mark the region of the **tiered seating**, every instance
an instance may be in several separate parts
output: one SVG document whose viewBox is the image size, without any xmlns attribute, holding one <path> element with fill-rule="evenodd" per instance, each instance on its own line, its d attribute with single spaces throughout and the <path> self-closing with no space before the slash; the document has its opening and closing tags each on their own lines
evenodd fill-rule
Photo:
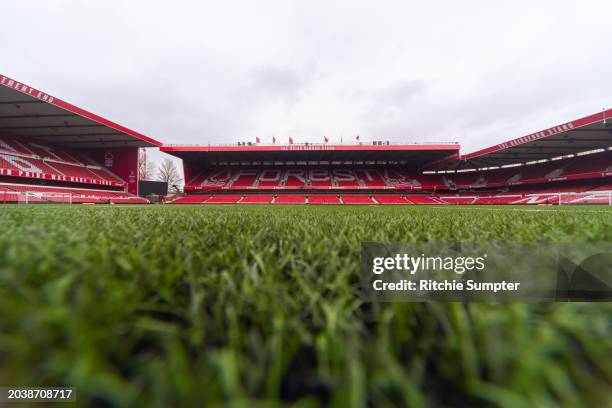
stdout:
<svg viewBox="0 0 612 408">
<path fill-rule="evenodd" d="M 333 179 L 333 183 L 336 187 L 341 188 L 360 188 L 361 184 L 356 174 L 351 170 L 336 170 L 332 171 Z"/>
<path fill-rule="evenodd" d="M 241 204 L 267 204 L 271 203 L 274 198 L 273 196 L 269 195 L 250 195 L 242 198 L 238 203 Z"/>
<path fill-rule="evenodd" d="M 391 204 L 423 204 L 427 205 L 450 204 L 510 205 L 527 204 L 558 204 L 561 196 L 561 204 L 607 204 L 611 201 L 612 182 L 604 186 L 599 186 L 597 190 L 580 193 L 572 193 L 542 189 L 539 193 L 535 190 L 525 194 L 510 192 L 501 193 L 496 195 L 492 192 L 482 192 L 478 194 L 446 196 L 426 195 L 409 195 L 405 196 L 385 194 L 376 195 L 372 197 L 366 195 L 352 194 L 347 194 L 340 196 L 328 194 L 309 194 L 308 199 L 308 204 L 316 205 L 323 204 L 380 204 L 384 205 Z M 265 204 L 306 204 L 306 195 L 280 195 L 275 198 L 271 195 L 264 195 L 258 194 L 241 196 L 235 195 L 220 195 L 216 196 L 202 195 L 191 195 L 179 198 L 171 203 L 173 204 Z"/>
<path fill-rule="evenodd" d="M 205 189 L 217 189 L 228 188 L 231 183 L 233 176 L 231 170 L 218 170 L 212 172 L 200 185 Z"/>
<path fill-rule="evenodd" d="M 41 158 L 46 159 L 75 164 L 83 167 L 84 163 L 75 158 L 75 157 L 62 149 L 42 144 L 29 141 L 25 141 L 21 143 L 28 151 L 37 156 Z"/>
<path fill-rule="evenodd" d="M 310 169 L 308 173 L 309 186 L 316 188 L 325 188 L 327 189 L 332 187 L 332 178 L 328 170 L 324 169 Z"/>
<path fill-rule="evenodd" d="M 409 202 L 401 196 L 397 195 L 375 195 L 373 198 L 380 204 L 410 204 L 410 202 Z"/>
<path fill-rule="evenodd" d="M 114 175 L 107 170 L 102 167 L 97 167 L 97 168 L 89 166 L 88 165 L 87 170 L 93 173 L 98 178 L 111 181 L 113 180 L 119 182 L 123 183 L 123 180 Z"/>
<path fill-rule="evenodd" d="M 236 189 L 253 188 L 258 172 L 256 171 L 250 171 L 246 170 L 248 171 L 243 171 L 239 172 L 230 187 L 232 189 Z"/>
<path fill-rule="evenodd" d="M 306 204 L 306 197 L 303 195 L 279 195 L 274 199 L 273 203 L 276 204 Z"/>
<path fill-rule="evenodd" d="M 468 196 L 464 197 L 456 196 L 441 196 L 440 199 L 449 204 L 465 205 L 466 204 L 473 204 L 476 198 L 475 196 Z"/>
<path fill-rule="evenodd" d="M 482 180 L 481 172 L 467 172 L 465 173 L 458 173 L 451 175 L 447 175 L 447 179 L 451 180 L 456 187 L 463 186 L 471 186 L 476 185 L 478 181 Z"/>
<path fill-rule="evenodd" d="M 311 204 L 342 204 L 339 197 L 334 195 L 310 195 L 308 199 L 308 203 Z"/>
<path fill-rule="evenodd" d="M 415 182 L 416 180 L 415 186 L 416 186 L 422 189 L 426 189 L 431 190 L 436 189 L 436 190 L 448 188 L 447 183 L 444 177 L 440 175 L 428 174 L 423 174 L 419 175 L 415 175 Z"/>
<path fill-rule="evenodd" d="M 570 161 L 565 168 L 565 172 L 568 174 L 588 174 L 606 172 L 612 172 L 612 154 L 608 153 L 599 153 L 597 154 L 581 156 Z"/>
<path fill-rule="evenodd" d="M 533 165 L 483 171 L 435 174 L 421 174 L 397 167 L 367 166 L 342 167 L 325 164 L 320 166 L 282 166 L 236 168 L 231 166 L 203 171 L 186 186 L 186 190 L 206 191 L 223 190 L 233 195 L 217 194 L 207 199 L 187 197 L 174 201 L 178 203 L 201 202 L 223 204 L 235 203 L 314 204 L 419 204 L 426 205 L 449 204 L 538 204 L 558 202 L 558 195 L 562 192 L 562 203 L 586 203 L 603 201 L 607 189 L 612 183 L 608 181 L 612 175 L 612 151 L 565 160 L 561 160 Z M 604 193 L 594 196 L 588 196 L 590 191 Z M 285 193 L 294 192 L 298 195 L 278 194 L 279 190 Z M 72 166 L 65 163 L 59 169 Z M 392 190 L 397 194 L 384 194 Z"/>
<path fill-rule="evenodd" d="M 444 202 L 437 197 L 431 196 L 426 196 L 410 195 L 405 197 L 410 203 L 417 204 L 444 204 Z"/>
<path fill-rule="evenodd" d="M 28 202 L 61 202 L 84 203 L 107 203 L 111 202 L 117 204 L 142 204 L 150 202 L 144 198 L 137 197 L 125 192 L 68 188 L 58 187 L 51 187 L 35 185 L 15 184 L 0 184 L 0 202 L 17 202 L 24 199 L 23 193 L 33 193 L 28 195 Z"/>
<path fill-rule="evenodd" d="M 33 177 L 83 183 L 110 185 L 125 185 L 126 183 L 115 176 L 92 160 L 81 153 L 72 152 L 55 147 L 29 141 L 25 138 L 20 138 L 4 136 L 0 136 L 0 174 L 21 177 Z M 88 167 L 95 165 L 95 169 Z"/>
<path fill-rule="evenodd" d="M 206 202 L 208 204 L 234 204 L 238 202 L 242 197 L 243 196 L 235 195 L 221 195 L 217 196 L 213 196 L 209 198 Z"/>
<path fill-rule="evenodd" d="M 418 180 L 413 179 L 408 173 L 398 169 L 390 169 L 388 170 L 384 170 L 381 172 L 388 186 L 391 186 L 397 189 L 411 189 L 415 188 L 419 189 L 423 187 Z"/>
<path fill-rule="evenodd" d="M 384 188 L 388 187 L 388 186 L 383 176 L 376 170 L 370 170 L 367 169 L 363 170 L 356 170 L 355 173 L 358 178 L 359 178 L 365 187 L 373 189 L 378 188 Z"/>
<path fill-rule="evenodd" d="M 3 137 L 0 136 L 0 153 L 3 152 L 7 153 L 14 154 L 32 155 L 33 153 L 17 140 L 15 138 Z"/>
<path fill-rule="evenodd" d="M 612 152 L 608 151 L 566 159 L 557 160 L 543 163 L 478 172 L 471 172 L 451 174 L 445 174 L 444 177 L 449 180 L 458 188 L 476 188 L 506 186 L 521 184 L 532 184 L 548 182 L 550 180 L 573 180 L 604 177 L 612 174 Z M 416 176 L 421 181 L 422 176 Z"/>
<path fill-rule="evenodd" d="M 346 204 L 375 204 L 375 203 L 369 196 L 365 195 L 343 195 L 342 197 L 342 201 Z"/>
<path fill-rule="evenodd" d="M 205 169 L 199 173 L 190 181 L 186 184 L 187 186 L 198 187 L 202 185 L 206 180 L 214 171 L 215 170 L 209 169 Z"/>
<path fill-rule="evenodd" d="M 612 190 L 611 192 L 601 193 L 583 194 L 579 196 L 574 196 L 562 197 L 562 204 L 589 204 L 612 205 Z"/>
<path fill-rule="evenodd" d="M 259 173 L 258 178 L 258 188 L 263 189 L 269 188 L 274 189 L 280 187 L 281 179 L 282 181 L 283 171 L 280 169 L 269 169 L 267 170 L 263 170 Z M 303 183 L 300 184 L 303 185 Z"/>
<path fill-rule="evenodd" d="M 563 174 L 564 161 L 553 161 L 555 162 L 550 162 L 533 165 L 527 165 L 522 167 L 520 172 L 522 176 L 523 181 L 527 180 L 531 180 L 544 179 L 548 175 L 555 177 L 557 177 Z"/>
<path fill-rule="evenodd" d="M 90 171 L 85 167 L 74 165 L 65 164 L 57 162 L 48 163 L 49 167 L 53 168 L 58 172 L 63 175 L 69 175 L 73 177 L 94 179 L 99 178 L 98 175 Z"/>
<path fill-rule="evenodd" d="M 283 181 L 284 179 L 284 184 L 283 188 L 288 189 L 296 189 L 303 188 L 307 185 L 307 181 L 306 181 L 299 176 L 287 173 L 284 176 Z"/>
<path fill-rule="evenodd" d="M 520 200 L 520 197 L 514 196 L 502 196 L 500 197 L 479 197 L 475 200 L 474 200 L 473 204 L 488 204 L 486 205 L 495 204 L 511 204 L 515 203 Z"/>
<path fill-rule="evenodd" d="M 610 181 L 593 186 L 593 185 L 583 191 L 595 192 L 593 191 L 612 191 L 612 180 L 610 180 Z"/>
<path fill-rule="evenodd" d="M 0 168 L 10 170 L 12 174 L 16 175 L 20 172 L 24 172 L 55 175 L 63 175 L 50 166 L 49 166 L 41 160 L 28 157 L 18 156 L 0 153 Z"/>
<path fill-rule="evenodd" d="M 187 184 L 186 190 L 210 190 L 229 189 L 233 190 L 250 189 L 285 189 L 290 190 L 309 189 L 313 190 L 324 189 L 387 189 L 391 188 L 402 189 L 413 189 L 430 188 L 435 184 L 444 185 L 444 181 L 441 177 L 436 175 L 422 176 L 423 183 L 410 176 L 406 171 L 395 169 L 378 170 L 367 168 L 303 168 L 278 168 L 242 169 L 226 168 L 214 170 L 203 171 Z"/>
<path fill-rule="evenodd" d="M 175 200 L 170 202 L 172 204 L 197 204 L 206 202 L 210 197 L 211 196 L 205 195 L 190 195 L 192 196 L 187 196 L 181 197 Z"/>
</svg>

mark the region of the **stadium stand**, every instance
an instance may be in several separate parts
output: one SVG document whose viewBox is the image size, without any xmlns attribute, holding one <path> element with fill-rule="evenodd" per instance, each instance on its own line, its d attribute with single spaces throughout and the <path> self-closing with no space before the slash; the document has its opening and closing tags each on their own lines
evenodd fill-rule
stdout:
<svg viewBox="0 0 612 408">
<path fill-rule="evenodd" d="M 409 196 L 405 196 L 405 199 L 411 203 L 416 204 L 444 204 L 444 200 L 443 202 L 439 197 L 432 196 L 407 195 Z"/>
<path fill-rule="evenodd" d="M 374 189 L 387 188 L 388 186 L 386 179 L 377 170 L 373 169 L 359 169 L 354 171 L 356 175 L 361 182 L 362 186 L 369 189 Z"/>
<path fill-rule="evenodd" d="M 0 184 L 0 202 L 5 203 L 12 203 L 21 202 L 25 200 L 32 202 L 58 201 L 76 203 L 103 203 L 126 204 L 144 204 L 149 202 L 146 199 L 134 196 L 125 192 L 88 189 L 81 189 L 57 187 L 44 187 L 35 185 L 17 184 Z"/>
<path fill-rule="evenodd" d="M 189 196 L 179 197 L 174 200 L 168 202 L 168 203 L 175 204 L 199 204 L 204 203 L 211 197 L 207 195 L 206 196 L 200 195 L 191 195 L 193 196 Z"/>
<path fill-rule="evenodd" d="M 274 199 L 273 204 L 306 204 L 306 197 L 302 195 L 279 195 Z"/>
<path fill-rule="evenodd" d="M 232 189 L 240 189 L 251 188 L 255 187 L 255 183 L 257 179 L 258 171 L 254 170 L 242 170 L 238 172 L 231 178 L 229 187 Z"/>
<path fill-rule="evenodd" d="M 308 203 L 311 204 L 343 204 L 338 196 L 330 195 L 310 195 L 308 198 Z"/>
<path fill-rule="evenodd" d="M 275 169 L 271 168 L 259 169 L 222 169 L 215 171 L 204 171 L 186 185 L 186 190 L 194 191 L 198 190 L 241 189 L 274 189 L 293 190 L 316 189 L 386 189 L 390 188 L 403 189 L 427 189 L 435 187 L 442 188 L 446 185 L 441 177 L 424 175 L 410 175 L 405 171 L 394 169 L 375 170 L 359 168 L 344 168 L 329 169 L 309 169 L 305 168 L 285 169 Z"/>
<path fill-rule="evenodd" d="M 379 171 L 375 170 L 340 168 L 331 170 L 323 169 L 318 170 L 301 168 L 291 170 L 277 169 L 227 169 L 203 173 L 187 185 L 187 190 L 250 189 L 282 189 L 286 190 L 297 189 L 384 189 L 392 187 L 396 189 L 438 191 L 512 186 L 553 181 L 558 179 L 571 180 L 586 178 L 601 177 L 607 173 L 612 175 L 612 154 L 608 153 L 591 157 L 581 157 L 574 160 L 568 159 L 547 163 L 523 166 L 516 168 L 454 174 L 438 175 L 411 173 L 405 170 L 389 169 Z"/>
<path fill-rule="evenodd" d="M 372 144 L 338 145 L 319 144 L 281 145 L 240 144 L 236 146 L 163 146 L 161 151 L 186 159 L 183 163 L 187 174 L 198 175 L 184 187 L 188 197 L 215 193 L 215 201 L 235 201 L 231 196 L 239 194 L 242 198 L 236 203 L 365 204 L 469 205 L 530 204 L 566 204 L 603 203 L 612 193 L 612 142 L 610 138 L 612 110 L 607 110 L 462 156 L 456 143 L 395 144 L 376 142 Z"/>
<path fill-rule="evenodd" d="M 20 176 L 24 173 L 33 173 L 39 178 L 59 179 L 70 182 L 111 185 L 126 185 L 102 166 L 96 163 L 93 159 L 89 159 L 90 166 L 78 161 L 70 153 L 59 148 L 41 144 L 29 143 L 27 138 L 23 138 L 20 144 L 13 139 L 0 136 L 0 144 L 3 148 L 0 154 L 0 171 L 4 174 Z M 16 150 L 16 146 L 30 146 L 27 150 Z"/>
<path fill-rule="evenodd" d="M 138 149 L 145 147 L 159 147 L 161 143 L 10 78 L 0 74 L 0 203 L 25 202 L 32 203 L 55 202 L 86 203 L 148 203 L 148 199 L 138 198 Z"/>
<path fill-rule="evenodd" d="M 462 205 L 473 204 L 474 202 L 477 198 L 476 196 L 443 196 L 439 197 L 444 203 Z"/>
<path fill-rule="evenodd" d="M 272 195 L 248 195 L 250 196 L 245 196 L 237 203 L 244 204 L 267 204 L 272 203 L 272 202 L 274 198 Z"/>
<path fill-rule="evenodd" d="M 206 201 L 207 204 L 234 204 L 238 202 L 242 197 L 243 196 L 237 195 L 221 195 L 217 196 L 212 196 L 207 200 Z"/>
<path fill-rule="evenodd" d="M 344 204 L 376 204 L 372 199 L 372 198 L 366 195 L 342 195 L 342 200 Z"/>
<path fill-rule="evenodd" d="M 373 198 L 375 199 L 377 203 L 382 204 L 411 204 L 411 202 L 410 202 L 403 197 L 399 195 L 375 195 Z"/>
</svg>

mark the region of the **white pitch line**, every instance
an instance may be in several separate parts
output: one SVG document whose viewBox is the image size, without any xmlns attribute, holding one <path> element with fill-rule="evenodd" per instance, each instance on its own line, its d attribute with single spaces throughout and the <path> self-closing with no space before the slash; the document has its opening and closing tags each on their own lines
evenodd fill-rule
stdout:
<svg viewBox="0 0 612 408">
<path fill-rule="evenodd" d="M 531 212 L 544 212 L 555 213 L 559 208 L 545 209 L 531 209 L 509 208 L 504 208 L 502 207 L 494 209 L 495 208 L 485 208 L 481 207 L 473 208 L 462 207 L 458 208 L 450 206 L 431 206 L 437 208 L 451 209 L 458 210 L 468 210 L 479 211 L 483 210 L 490 211 L 508 211 Z M 612 210 L 588 210 L 571 209 L 566 211 L 576 213 L 608 213 L 612 214 Z M 563 208 L 563 212 L 567 209 Z"/>
</svg>

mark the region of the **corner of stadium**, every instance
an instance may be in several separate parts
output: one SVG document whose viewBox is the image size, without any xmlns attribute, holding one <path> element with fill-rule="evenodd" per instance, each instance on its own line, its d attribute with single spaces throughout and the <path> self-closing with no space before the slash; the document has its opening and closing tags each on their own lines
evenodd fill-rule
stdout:
<svg viewBox="0 0 612 408">
<path fill-rule="evenodd" d="M 599 112 L 468 154 L 463 154 L 457 142 L 413 143 L 393 143 L 381 140 L 352 144 L 329 144 L 325 143 L 283 144 L 244 143 L 212 146 L 163 145 L 157 141 L 6 76 L 0 74 L 0 203 L 16 203 L 146 204 L 150 201 L 139 195 L 138 152 L 140 148 L 157 148 L 182 160 L 185 180 L 184 193 L 167 199 L 170 204 L 364 204 L 368 205 L 521 204 L 612 204 L 612 109 Z"/>
</svg>

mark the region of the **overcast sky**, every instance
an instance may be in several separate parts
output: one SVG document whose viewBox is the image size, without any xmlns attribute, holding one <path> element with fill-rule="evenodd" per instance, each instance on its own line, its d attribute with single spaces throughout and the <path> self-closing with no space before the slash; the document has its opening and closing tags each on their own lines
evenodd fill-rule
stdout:
<svg viewBox="0 0 612 408">
<path fill-rule="evenodd" d="M 229 143 L 261 137 L 266 143 L 274 136 L 282 143 L 291 135 L 297 142 L 321 142 L 325 134 L 334 142 L 342 136 L 345 142 L 361 134 L 361 140 L 422 141 L 459 141 L 466 153 L 612 107 L 612 1 L 497 1 L 288 1 L 195 1 L 21 0 L 2 3 L 0 72 L 166 143 Z"/>
</svg>

